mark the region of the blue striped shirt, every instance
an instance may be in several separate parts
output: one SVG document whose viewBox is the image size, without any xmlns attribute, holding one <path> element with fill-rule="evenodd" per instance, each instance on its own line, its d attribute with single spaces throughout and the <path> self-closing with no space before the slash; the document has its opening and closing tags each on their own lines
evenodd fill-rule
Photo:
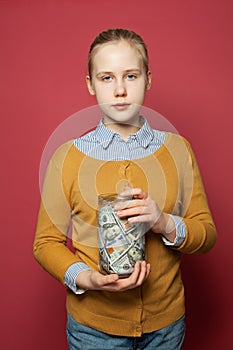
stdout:
<svg viewBox="0 0 233 350">
<path fill-rule="evenodd" d="M 149 125 L 145 118 L 141 128 L 134 134 L 130 135 L 126 141 L 122 139 L 120 135 L 107 128 L 102 119 L 95 130 L 91 131 L 83 136 L 74 140 L 74 145 L 83 153 L 93 158 L 109 161 L 132 160 L 146 157 L 155 152 L 162 146 L 166 139 L 168 133 L 161 131 L 152 129 Z M 75 281 L 79 273 L 85 270 L 91 270 L 88 266 L 83 263 L 79 262 L 71 265 L 67 270 L 64 277 L 64 282 L 74 293 L 79 294 L 83 292 L 83 290 L 77 288 Z M 173 215 L 170 215 L 174 221 L 176 226 L 176 238 L 173 244 L 163 237 L 164 244 L 171 246 L 179 246 L 184 240 L 186 236 L 186 228 L 184 223 L 181 218 Z"/>
<path fill-rule="evenodd" d="M 127 141 L 123 140 L 119 134 L 117 134 L 106 127 L 105 126 L 102 120 L 95 130 L 90 132 L 82 137 L 74 140 L 74 145 L 82 152 L 91 157 L 108 161 L 108 160 L 115 161 L 139 159 L 148 156 L 158 150 L 165 141 L 167 133 L 156 130 L 152 130 L 146 120 L 138 132 L 128 137 Z"/>
</svg>

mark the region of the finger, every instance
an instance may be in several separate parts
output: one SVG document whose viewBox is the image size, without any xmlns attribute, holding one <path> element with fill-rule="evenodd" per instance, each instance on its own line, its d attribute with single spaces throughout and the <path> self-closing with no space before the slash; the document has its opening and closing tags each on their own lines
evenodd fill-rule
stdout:
<svg viewBox="0 0 233 350">
<path fill-rule="evenodd" d="M 150 198 L 146 199 L 140 199 L 117 203 L 114 207 L 114 209 L 119 217 L 128 217 L 138 215 L 152 215 L 156 212 L 157 208 Z"/>
<path fill-rule="evenodd" d="M 140 188 L 129 188 L 125 189 L 122 193 L 121 191 L 120 196 L 132 196 L 136 197 L 140 199 L 145 199 L 149 196 L 148 195 L 145 191 Z"/>
<path fill-rule="evenodd" d="M 120 217 L 129 217 L 134 216 L 145 215 L 149 216 L 152 215 L 150 210 L 147 207 L 141 206 L 138 207 L 128 208 L 117 210 L 117 215 Z"/>
<path fill-rule="evenodd" d="M 108 275 L 102 275 L 103 277 L 101 282 L 103 286 L 105 286 L 116 282 L 117 280 L 118 282 L 119 276 L 116 274 L 110 274 Z"/>
<path fill-rule="evenodd" d="M 127 278 L 121 279 L 119 279 L 111 283 L 105 285 L 100 288 L 103 290 L 112 291 L 112 292 L 129 290 L 134 288 L 142 284 L 148 276 L 150 272 L 150 264 L 146 264 L 146 262 L 136 262 L 133 273 Z"/>
<path fill-rule="evenodd" d="M 139 286 L 143 283 L 147 275 L 147 265 L 145 261 L 142 261 L 141 264 L 141 268 L 140 273 L 137 280 L 136 285 Z"/>
<path fill-rule="evenodd" d="M 137 261 L 134 267 L 134 271 L 132 273 L 128 278 L 120 279 L 115 283 L 116 284 L 111 286 L 116 290 L 122 291 L 134 288 L 137 286 L 137 282 L 141 271 L 141 262 L 139 261 Z"/>
<path fill-rule="evenodd" d="M 150 223 L 156 222 L 159 217 L 159 215 L 154 216 L 151 214 L 147 214 L 141 213 L 143 214 L 139 214 L 136 216 L 128 217 L 127 219 L 129 223 L 141 223 L 145 222 Z"/>
<path fill-rule="evenodd" d="M 114 207 L 115 210 L 121 210 L 127 208 L 139 207 L 143 207 L 148 205 L 148 200 L 144 199 L 131 199 L 133 200 L 122 201 L 117 203 Z"/>
<path fill-rule="evenodd" d="M 102 289 L 104 287 L 116 282 L 119 278 L 120 277 L 116 274 L 104 275 L 98 272 L 94 272 L 92 275 L 92 282 L 94 286 L 98 289 Z"/>
<path fill-rule="evenodd" d="M 145 199 L 149 198 L 148 197 L 148 193 L 142 190 L 138 191 L 135 191 L 134 195 L 133 193 L 134 198 Z"/>
<path fill-rule="evenodd" d="M 150 273 L 150 271 L 151 267 L 149 263 L 147 265 L 147 270 L 146 279 L 147 279 Z"/>
<path fill-rule="evenodd" d="M 139 276 L 141 272 L 141 262 L 139 261 L 138 260 L 135 264 L 134 269 L 132 273 L 128 279 L 129 283 L 129 287 L 132 288 L 134 288 L 136 286 Z"/>
</svg>

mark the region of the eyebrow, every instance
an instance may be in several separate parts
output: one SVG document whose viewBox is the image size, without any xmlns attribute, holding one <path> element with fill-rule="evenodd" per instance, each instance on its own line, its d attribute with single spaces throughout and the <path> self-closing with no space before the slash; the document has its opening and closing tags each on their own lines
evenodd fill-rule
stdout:
<svg viewBox="0 0 233 350">
<path fill-rule="evenodd" d="M 140 74 L 141 74 L 141 70 L 137 68 L 133 68 L 125 70 L 122 72 L 125 74 L 132 72 L 136 72 Z M 109 71 L 102 71 L 98 73 L 97 72 L 96 77 L 98 77 L 104 74 L 109 75 L 114 74 L 113 72 Z"/>
</svg>

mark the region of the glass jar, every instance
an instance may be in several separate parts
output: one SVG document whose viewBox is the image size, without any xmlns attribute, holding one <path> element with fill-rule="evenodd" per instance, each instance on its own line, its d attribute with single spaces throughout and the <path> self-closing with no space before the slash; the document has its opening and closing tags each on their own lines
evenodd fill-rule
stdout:
<svg viewBox="0 0 233 350">
<path fill-rule="evenodd" d="M 99 256 L 99 271 L 104 274 L 117 273 L 121 278 L 128 277 L 133 272 L 136 261 L 141 261 L 145 260 L 145 241 L 146 223 L 136 223 L 130 224 L 126 218 L 119 218 L 114 210 L 114 205 L 119 202 L 132 200 L 132 197 L 120 197 L 115 194 L 105 194 L 98 197 L 99 210 L 98 217 L 98 234 Z"/>
</svg>

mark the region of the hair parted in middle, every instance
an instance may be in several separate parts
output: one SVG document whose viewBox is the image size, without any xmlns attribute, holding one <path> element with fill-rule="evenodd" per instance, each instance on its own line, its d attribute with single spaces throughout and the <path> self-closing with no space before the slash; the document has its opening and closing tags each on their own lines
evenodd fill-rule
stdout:
<svg viewBox="0 0 233 350">
<path fill-rule="evenodd" d="M 109 29 L 98 34 L 99 35 L 95 38 L 90 47 L 88 59 L 88 70 L 90 78 L 91 78 L 93 67 L 93 59 L 95 54 L 97 50 L 101 45 L 122 41 L 126 41 L 131 46 L 136 48 L 141 56 L 145 70 L 146 75 L 149 69 L 148 66 L 149 64 L 147 47 L 140 35 L 131 30 L 125 29 L 117 28 L 115 29 Z"/>
</svg>

